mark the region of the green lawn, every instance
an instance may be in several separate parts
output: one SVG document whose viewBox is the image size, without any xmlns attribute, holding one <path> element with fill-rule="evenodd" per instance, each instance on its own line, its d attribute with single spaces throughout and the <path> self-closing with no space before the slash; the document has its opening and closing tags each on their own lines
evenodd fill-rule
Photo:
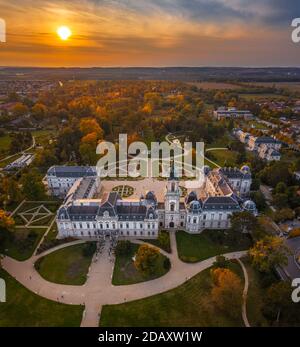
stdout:
<svg viewBox="0 0 300 347">
<path fill-rule="evenodd" d="M 136 253 L 140 245 L 130 243 L 131 247 L 130 254 L 125 256 L 121 256 L 117 255 L 116 257 L 113 275 L 112 282 L 115 285 L 127 285 L 146 281 L 163 276 L 169 270 L 164 268 L 164 260 L 167 258 L 160 253 L 159 256 L 157 268 L 154 274 L 146 276 L 142 274 L 135 268 L 134 263 L 132 259 Z"/>
<path fill-rule="evenodd" d="M 215 162 L 219 165 L 223 167 L 225 166 L 228 167 L 233 167 L 238 166 L 237 161 L 237 157 L 238 153 L 236 151 L 228 150 L 216 150 L 208 152 L 207 153 L 207 157 L 211 160 Z"/>
<path fill-rule="evenodd" d="M 0 246 L 0 251 L 7 255 L 20 261 L 23 261 L 31 257 L 34 251 L 43 235 L 46 231 L 46 228 L 33 228 L 29 229 L 23 228 L 17 228 L 12 233 L 12 237 L 6 240 L 4 244 Z"/>
<path fill-rule="evenodd" d="M 8 133 L 3 136 L 0 136 L 0 147 L 1 149 L 0 158 L 5 157 L 7 154 L 8 156 L 8 151 L 10 146 L 11 140 L 11 138 Z"/>
<path fill-rule="evenodd" d="M 229 317 L 227 313 L 222 311 L 215 305 L 212 302 L 210 293 L 212 285 L 209 268 L 194 277 L 182 285 L 172 290 L 144 299 L 117 305 L 107 305 L 103 307 L 101 314 L 100 327 L 116 327 L 120 326 L 125 327 L 133 327 L 137 326 L 144 327 L 195 327 L 199 326 L 208 327 L 222 327 L 226 326 L 231 327 L 241 327 L 243 324 L 241 317 L 234 319 Z M 240 275 L 241 271 L 239 264 L 232 264 L 230 268 Z"/>
<path fill-rule="evenodd" d="M 0 268 L 0 277 L 4 279 L 6 283 L 7 303 L 0 303 L 0 327 L 79 327 L 81 322 L 84 307 L 77 305 L 68 305 L 51 301 L 41 297 L 29 291 L 14 279 L 6 272 Z"/>
<path fill-rule="evenodd" d="M 158 248 L 160 248 L 169 253 L 171 253 L 172 249 L 171 251 L 170 239 L 169 232 L 167 231 L 160 231 L 160 233 L 163 233 L 167 235 L 167 237 L 166 235 L 168 241 L 166 245 L 163 245 L 161 244 L 159 239 L 144 239 L 143 241 L 147 243 L 151 244 L 157 247 Z"/>
<path fill-rule="evenodd" d="M 197 262 L 211 257 L 217 255 L 221 254 L 240 250 L 244 250 L 248 249 L 251 245 L 251 241 L 248 235 L 241 235 L 241 245 L 235 246 L 230 246 L 228 245 L 224 236 L 224 231 L 212 230 L 206 230 L 200 234 L 194 235 L 189 234 L 183 231 L 178 231 L 176 234 L 177 246 L 179 258 L 183 261 L 188 262 Z"/>
<path fill-rule="evenodd" d="M 249 278 L 249 285 L 247 301 L 247 315 L 250 325 L 255 327 L 264 326 L 269 326 L 268 322 L 262 313 L 263 298 L 267 289 L 262 287 L 261 279 L 262 275 L 257 272 L 258 271 L 253 268 L 248 261 L 243 259 L 243 262 L 247 270 Z"/>
<path fill-rule="evenodd" d="M 73 285 L 82 285 L 86 282 L 88 270 L 91 263 L 93 253 L 87 256 L 83 254 L 84 250 L 91 246 L 87 243 L 85 244 L 80 244 L 67 247 L 49 254 L 41 258 L 36 262 L 35 266 L 37 270 L 43 278 L 51 282 L 62 284 Z"/>
</svg>

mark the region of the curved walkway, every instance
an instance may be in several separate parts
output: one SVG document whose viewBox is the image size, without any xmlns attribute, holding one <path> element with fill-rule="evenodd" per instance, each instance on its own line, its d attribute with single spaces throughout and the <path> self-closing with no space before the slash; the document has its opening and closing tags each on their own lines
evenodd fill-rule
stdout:
<svg viewBox="0 0 300 347">
<path fill-rule="evenodd" d="M 99 314 L 103 305 L 112 304 L 118 304 L 147 297 L 164 292 L 179 286 L 198 273 L 212 266 L 215 260 L 215 256 L 200 262 L 191 264 L 185 263 L 178 258 L 175 232 L 171 232 L 170 237 L 172 253 L 165 254 L 170 258 L 171 264 L 171 269 L 165 276 L 149 281 L 130 285 L 118 286 L 111 285 L 111 279 L 113 271 L 114 263 L 109 261 L 108 252 L 108 242 L 97 260 L 95 256 L 90 267 L 86 283 L 82 286 L 66 285 L 51 283 L 42 278 L 34 268 L 34 264 L 37 259 L 56 250 L 76 244 L 85 241 L 77 241 L 61 245 L 23 262 L 20 262 L 9 257 L 5 257 L 2 261 L 3 268 L 18 281 L 31 291 L 45 298 L 67 304 L 80 304 L 85 305 L 85 310 L 81 326 L 98 326 L 99 322 Z M 246 251 L 241 251 L 224 254 L 228 259 L 238 259 L 246 255 Z"/>
<path fill-rule="evenodd" d="M 247 317 L 247 297 L 249 285 L 249 279 L 247 271 L 243 263 L 240 259 L 237 259 L 238 262 L 242 268 L 244 276 L 245 282 L 243 292 L 242 312 L 242 316 L 244 323 L 246 327 L 250 327 L 250 324 Z"/>
</svg>

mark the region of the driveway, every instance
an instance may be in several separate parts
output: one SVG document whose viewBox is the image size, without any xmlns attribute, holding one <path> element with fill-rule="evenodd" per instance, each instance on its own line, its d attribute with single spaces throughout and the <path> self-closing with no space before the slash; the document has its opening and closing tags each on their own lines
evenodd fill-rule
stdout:
<svg viewBox="0 0 300 347">
<path fill-rule="evenodd" d="M 88 278 L 85 284 L 81 286 L 77 286 L 57 284 L 49 282 L 42 278 L 34 268 L 34 264 L 37 259 L 58 249 L 71 246 L 73 243 L 68 243 L 31 258 L 23 263 L 6 256 L 2 261 L 2 265 L 5 270 L 18 281 L 31 291 L 41 296 L 51 300 L 68 304 L 80 304 L 85 305 L 85 311 L 83 317 L 81 326 L 98 326 L 99 322 L 99 314 L 103 305 L 114 304 L 118 304 L 144 298 L 170 290 L 179 286 L 198 273 L 212 266 L 215 260 L 215 256 L 200 262 L 191 264 L 182 262 L 178 257 L 175 233 L 171 231 L 170 235 L 172 254 L 162 252 L 169 257 L 171 262 L 171 269 L 167 274 L 162 277 L 149 281 L 141 283 L 129 285 L 117 286 L 112 285 L 111 281 L 114 263 L 109 260 L 108 252 L 109 244 L 107 243 L 103 251 L 98 257 L 98 259 L 94 258 L 89 269 Z M 229 259 L 238 259 L 246 255 L 247 251 L 242 251 L 223 254 Z"/>
</svg>

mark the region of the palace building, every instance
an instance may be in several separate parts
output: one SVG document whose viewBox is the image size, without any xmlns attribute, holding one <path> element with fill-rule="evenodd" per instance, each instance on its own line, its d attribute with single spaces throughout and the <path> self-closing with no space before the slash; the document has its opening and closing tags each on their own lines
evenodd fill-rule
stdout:
<svg viewBox="0 0 300 347">
<path fill-rule="evenodd" d="M 204 179 L 201 189 L 189 192 L 183 197 L 179 180 L 172 170 L 166 183 L 163 201 L 158 201 L 155 192 L 151 191 L 146 192 L 137 199 L 121 198 L 117 191 L 108 192 L 100 195 L 101 185 L 100 179 L 96 174 L 95 168 L 89 167 L 75 167 L 61 166 L 49 168 L 47 176 L 49 192 L 55 195 L 61 195 L 65 192 L 65 199 L 58 211 L 56 219 L 59 238 L 72 237 L 83 239 L 98 239 L 106 236 L 130 238 L 157 238 L 160 229 L 180 229 L 192 233 L 200 233 L 206 229 L 226 229 L 230 227 L 230 217 L 234 212 L 249 211 L 257 215 L 256 205 L 248 198 L 252 181 L 249 167 L 244 166 L 240 169 L 234 168 L 222 168 L 210 170 L 206 165 L 203 170 Z"/>
</svg>

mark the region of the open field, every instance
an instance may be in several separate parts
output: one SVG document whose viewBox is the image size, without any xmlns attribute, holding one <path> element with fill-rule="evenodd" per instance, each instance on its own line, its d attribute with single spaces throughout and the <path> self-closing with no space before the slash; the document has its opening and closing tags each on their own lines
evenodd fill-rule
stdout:
<svg viewBox="0 0 300 347">
<path fill-rule="evenodd" d="M 246 100 L 253 100 L 257 102 L 262 101 L 267 99 L 272 100 L 278 100 L 276 101 L 282 100 L 286 100 L 287 98 L 286 96 L 275 94 L 270 93 L 246 94 L 241 93 L 240 92 L 239 97 Z"/>
<path fill-rule="evenodd" d="M 7 303 L 0 303 L 0 327 L 79 327 L 81 322 L 84 307 L 76 305 L 68 305 L 51 301 L 43 298 L 35 294 L 28 290 L 20 284 L 6 272 L 0 268 L 0 277 L 4 279 L 6 283 L 7 295 Z"/>
<path fill-rule="evenodd" d="M 212 281 L 210 275 L 210 269 L 207 269 L 173 290 L 144 299 L 118 305 L 108 305 L 103 307 L 100 322 L 100 327 L 110 327 L 114 326 L 133 327 L 137 326 L 146 327 L 193 327 L 200 326 L 207 327 L 211 326 L 220 327 L 239 327 L 243 326 L 241 315 L 235 319 L 230 317 L 227 313 L 220 310 L 216 305 L 212 303 L 211 295 Z M 240 266 L 236 263 L 231 263 L 230 268 L 240 276 L 242 276 Z"/>
<path fill-rule="evenodd" d="M 238 85 L 232 83 L 216 82 L 188 82 L 188 84 L 193 85 L 199 88 L 204 89 L 215 90 L 213 89 L 228 90 L 238 89 L 242 88 Z"/>
<path fill-rule="evenodd" d="M 250 84 L 246 83 L 245 82 L 245 86 L 251 85 L 254 86 L 273 87 L 281 89 L 281 88 L 291 90 L 289 91 L 293 91 L 300 92 L 300 82 L 251 82 Z"/>
</svg>

